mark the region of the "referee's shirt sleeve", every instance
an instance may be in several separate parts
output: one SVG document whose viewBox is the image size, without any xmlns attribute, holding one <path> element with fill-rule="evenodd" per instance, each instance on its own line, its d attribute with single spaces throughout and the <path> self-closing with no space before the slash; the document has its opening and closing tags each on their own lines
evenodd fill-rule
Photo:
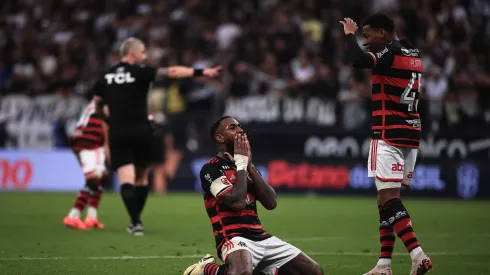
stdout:
<svg viewBox="0 0 490 275">
<path fill-rule="evenodd" d="M 231 191 L 233 187 L 232 183 L 230 183 L 222 169 L 220 169 L 220 166 L 214 163 L 209 163 L 204 165 L 200 172 L 200 179 L 203 191 L 210 193 L 215 197 L 219 199 L 227 193 Z"/>
<path fill-rule="evenodd" d="M 143 78 L 150 82 L 152 82 L 155 80 L 157 72 L 157 68 L 150 66 L 143 66 L 142 68 Z"/>
</svg>

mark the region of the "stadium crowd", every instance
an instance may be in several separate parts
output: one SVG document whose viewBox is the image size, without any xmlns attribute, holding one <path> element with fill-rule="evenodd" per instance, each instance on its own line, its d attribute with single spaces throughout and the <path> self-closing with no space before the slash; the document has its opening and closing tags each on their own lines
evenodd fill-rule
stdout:
<svg viewBox="0 0 490 275">
<path fill-rule="evenodd" d="M 224 64 L 223 78 L 216 80 L 194 79 L 176 82 L 164 81 L 155 83 L 154 90 L 164 92 L 152 97 L 154 110 L 161 110 L 178 121 L 179 114 L 220 112 L 227 97 L 255 94 L 268 94 L 280 96 L 314 96 L 337 101 L 341 113 L 339 125 L 346 129 L 353 129 L 369 120 L 370 72 L 355 71 L 346 61 L 342 29 L 338 21 L 347 15 L 359 22 L 374 12 L 382 12 L 395 16 L 397 35 L 417 45 L 423 54 L 425 71 L 422 110 L 428 130 L 437 131 L 444 128 L 474 127 L 490 121 L 490 2 L 482 0 L 412 0 L 408 1 L 394 0 L 191 0 L 54 0 L 44 1 L 22 0 L 8 0 L 0 2 L 0 77 L 1 95 L 22 93 L 30 95 L 57 93 L 67 96 L 74 95 L 90 96 L 90 89 L 101 70 L 118 61 L 117 47 L 126 37 L 135 36 L 146 41 L 150 64 L 205 66 L 212 64 Z M 359 42 L 362 43 L 362 35 L 359 31 Z"/>
</svg>

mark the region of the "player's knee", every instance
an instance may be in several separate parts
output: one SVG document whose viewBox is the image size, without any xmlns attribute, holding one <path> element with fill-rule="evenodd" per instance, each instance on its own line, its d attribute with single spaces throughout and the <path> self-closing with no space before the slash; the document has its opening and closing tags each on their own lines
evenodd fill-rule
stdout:
<svg viewBox="0 0 490 275">
<path fill-rule="evenodd" d="M 383 189 L 378 191 L 378 203 L 379 205 L 383 205 L 387 202 L 393 199 L 400 198 L 400 188 L 386 188 L 388 189 Z"/>
<path fill-rule="evenodd" d="M 85 176 L 85 180 L 88 181 L 98 179 L 98 177 L 96 173 L 90 172 L 92 173 L 87 173 L 83 176 Z"/>
<path fill-rule="evenodd" d="M 324 274 L 323 270 L 319 264 L 315 262 L 313 264 L 312 271 L 312 275 L 322 275 Z"/>
<path fill-rule="evenodd" d="M 99 185 L 97 183 L 93 182 L 88 182 L 87 181 L 86 186 L 90 192 L 96 193 L 99 189 Z"/>
</svg>

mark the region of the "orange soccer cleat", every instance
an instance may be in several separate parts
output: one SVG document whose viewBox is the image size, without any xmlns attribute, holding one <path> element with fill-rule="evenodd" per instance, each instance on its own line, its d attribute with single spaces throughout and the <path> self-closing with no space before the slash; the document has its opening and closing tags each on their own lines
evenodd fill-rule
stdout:
<svg viewBox="0 0 490 275">
<path fill-rule="evenodd" d="M 86 217 L 84 221 L 85 226 L 90 229 L 90 228 L 94 228 L 103 229 L 104 227 L 104 225 L 103 224 L 99 222 L 97 218 L 87 217 Z"/>
<path fill-rule="evenodd" d="M 82 230 L 88 230 L 87 226 L 81 221 L 79 217 L 75 218 L 72 218 L 68 216 L 67 215 L 64 219 L 63 224 L 64 222 L 65 226 L 75 229 Z"/>
</svg>

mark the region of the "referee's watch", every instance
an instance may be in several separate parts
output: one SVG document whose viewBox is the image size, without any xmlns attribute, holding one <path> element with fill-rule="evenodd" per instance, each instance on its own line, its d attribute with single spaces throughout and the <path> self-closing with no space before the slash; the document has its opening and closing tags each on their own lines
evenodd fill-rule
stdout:
<svg viewBox="0 0 490 275">
<path fill-rule="evenodd" d="M 203 76 L 203 69 L 198 69 L 194 68 L 194 71 L 193 76 L 196 77 Z"/>
</svg>

